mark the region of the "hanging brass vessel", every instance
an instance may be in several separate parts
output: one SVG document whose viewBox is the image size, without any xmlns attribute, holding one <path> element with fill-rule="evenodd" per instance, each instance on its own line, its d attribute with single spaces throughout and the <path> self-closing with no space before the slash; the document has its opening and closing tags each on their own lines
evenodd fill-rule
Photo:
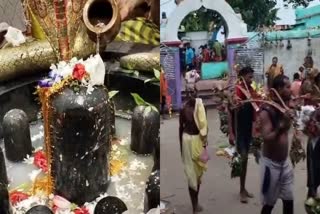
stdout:
<svg viewBox="0 0 320 214">
<path fill-rule="evenodd" d="M 121 18 L 118 5 L 115 0 L 88 0 L 84 6 L 83 13 L 83 19 L 84 23 L 88 30 L 89 37 L 92 41 L 97 42 L 97 38 L 100 37 L 99 45 L 103 47 L 108 43 L 115 39 L 120 30 L 121 24 Z"/>
</svg>

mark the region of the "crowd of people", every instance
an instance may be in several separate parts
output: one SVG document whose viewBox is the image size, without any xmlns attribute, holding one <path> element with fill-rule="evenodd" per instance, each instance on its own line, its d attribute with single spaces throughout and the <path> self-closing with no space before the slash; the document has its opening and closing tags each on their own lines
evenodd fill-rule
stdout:
<svg viewBox="0 0 320 214">
<path fill-rule="evenodd" d="M 293 168 L 289 161 L 289 132 L 296 119 L 297 106 L 313 105 L 315 109 L 305 126 L 303 133 L 309 138 L 307 149 L 307 184 L 308 190 L 307 199 L 317 197 L 317 189 L 320 184 L 320 136 L 320 111 L 317 100 L 320 96 L 320 73 L 315 67 L 311 56 L 307 56 L 304 63 L 294 75 L 292 84 L 283 66 L 278 63 L 278 57 L 273 57 L 271 65 L 266 69 L 268 102 L 254 102 L 250 99 L 262 99 L 258 93 L 251 87 L 254 71 L 250 66 L 238 70 L 238 80 L 235 86 L 235 90 L 229 94 L 230 100 L 228 106 L 230 124 L 229 141 L 236 146 L 236 150 L 241 158 L 240 186 L 239 197 L 241 203 L 248 203 L 250 198 L 255 197 L 247 190 L 246 179 L 249 152 L 253 139 L 254 130 L 258 130 L 259 136 L 263 139 L 259 162 L 261 168 L 260 172 L 262 205 L 261 214 L 270 214 L 279 198 L 283 201 L 283 214 L 294 214 L 294 195 L 293 191 L 294 179 Z M 207 145 L 208 125 L 205 107 L 194 91 L 190 96 L 180 112 L 180 121 L 179 134 L 181 153 L 193 208 L 193 214 L 203 210 L 198 201 L 201 179 L 207 167 Z"/>
<path fill-rule="evenodd" d="M 190 43 L 188 42 L 181 46 L 180 49 L 180 58 L 182 72 L 191 69 L 201 70 L 201 64 L 203 63 L 224 61 L 226 58 L 225 49 L 223 45 L 218 41 L 217 40 L 213 43 L 212 47 L 210 47 L 206 44 L 202 45 L 199 47 L 200 51 L 199 54 L 196 54 L 196 49 L 192 47 Z"/>
</svg>

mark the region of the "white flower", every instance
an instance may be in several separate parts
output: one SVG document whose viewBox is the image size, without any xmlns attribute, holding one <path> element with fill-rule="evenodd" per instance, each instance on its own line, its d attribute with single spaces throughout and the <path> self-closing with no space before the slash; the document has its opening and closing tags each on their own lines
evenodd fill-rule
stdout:
<svg viewBox="0 0 320 214">
<path fill-rule="evenodd" d="M 5 39 L 14 46 L 20 46 L 18 45 L 22 44 L 26 42 L 26 39 L 23 34 L 21 30 L 14 28 L 9 26 L 7 30 L 7 32 L 5 36 Z"/>
<path fill-rule="evenodd" d="M 83 63 L 87 72 L 88 72 L 90 76 L 89 85 L 93 86 L 98 85 L 104 85 L 105 73 L 105 66 L 103 61 L 100 55 L 98 54 L 92 57 L 91 55 L 86 61 L 83 62 Z"/>
<path fill-rule="evenodd" d="M 145 164 L 143 162 L 139 161 L 136 159 L 135 159 L 130 163 L 129 170 L 134 170 L 132 171 L 140 169 L 145 169 L 147 168 Z"/>
<path fill-rule="evenodd" d="M 15 205 L 14 208 L 15 209 L 18 211 L 16 212 L 13 213 L 20 213 L 19 210 L 20 211 L 24 211 L 24 212 L 21 212 L 22 214 L 26 214 L 25 213 L 24 209 L 25 210 L 29 210 L 32 207 L 38 205 L 44 205 L 45 203 L 45 201 L 39 197 L 37 196 L 32 196 L 27 199 L 20 202 Z"/>
<path fill-rule="evenodd" d="M 79 63 L 83 63 L 83 59 L 78 60 L 75 56 L 74 58 L 73 58 L 69 61 L 69 65 L 72 67 L 73 67 L 77 64 Z"/>
<path fill-rule="evenodd" d="M 34 160 L 34 157 L 32 157 L 28 155 L 27 156 L 23 161 L 23 163 L 29 164 L 33 164 Z"/>
<path fill-rule="evenodd" d="M 87 94 L 91 94 L 94 90 L 94 87 L 92 85 L 88 85 L 87 90 Z"/>
<path fill-rule="evenodd" d="M 150 211 L 146 214 L 160 214 L 160 207 L 158 206 L 159 207 L 149 210 Z"/>
<path fill-rule="evenodd" d="M 116 151 L 118 147 L 116 146 L 118 145 L 112 145 L 112 151 Z"/>
<path fill-rule="evenodd" d="M 303 130 L 304 129 L 306 124 L 310 119 L 311 114 L 315 111 L 315 108 L 312 106 L 303 106 L 302 105 L 301 110 L 298 114 L 298 122 L 297 120 L 298 128 L 299 130 Z"/>
<path fill-rule="evenodd" d="M 117 183 L 115 182 L 121 181 L 120 177 L 116 175 L 117 176 L 111 176 L 111 182 L 113 183 Z"/>
<path fill-rule="evenodd" d="M 128 142 L 128 138 L 124 139 L 121 139 L 120 141 L 120 145 L 126 145 L 130 142 Z"/>
</svg>

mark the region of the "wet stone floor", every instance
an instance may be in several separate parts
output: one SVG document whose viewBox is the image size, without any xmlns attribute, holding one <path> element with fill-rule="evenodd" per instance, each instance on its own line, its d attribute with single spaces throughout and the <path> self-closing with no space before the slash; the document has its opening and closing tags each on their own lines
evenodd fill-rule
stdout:
<svg viewBox="0 0 320 214">
<path fill-rule="evenodd" d="M 126 159 L 126 163 L 116 175 L 111 176 L 110 184 L 106 194 L 118 197 L 124 201 L 127 206 L 128 210 L 126 213 L 135 214 L 143 213 L 144 205 L 145 184 L 151 172 L 153 165 L 153 156 L 140 156 L 135 154 L 130 151 L 130 141 L 131 121 L 117 117 L 116 120 L 116 136 L 121 140 L 119 144 L 113 146 L 113 150 L 117 153 L 122 154 L 122 158 Z M 9 183 L 9 191 L 15 189 L 21 185 L 28 184 L 26 185 L 31 185 L 31 180 L 30 175 L 35 170 L 40 170 L 32 164 L 24 162 L 20 163 L 14 163 L 6 159 L 6 164 Z M 31 138 L 33 147 L 36 149 L 40 147 L 44 147 L 44 130 L 42 121 L 39 120 L 30 124 Z M 0 145 L 3 149 L 4 147 L 3 139 L 0 140 Z"/>
</svg>

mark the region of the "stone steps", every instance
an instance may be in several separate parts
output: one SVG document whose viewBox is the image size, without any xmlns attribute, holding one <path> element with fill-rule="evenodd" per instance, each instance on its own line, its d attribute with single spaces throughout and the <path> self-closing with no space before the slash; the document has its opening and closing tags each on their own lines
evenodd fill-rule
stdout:
<svg viewBox="0 0 320 214">
<path fill-rule="evenodd" d="M 201 80 L 197 82 L 196 87 L 198 91 L 198 97 L 202 99 L 205 106 L 208 109 L 216 108 L 220 103 L 220 98 L 216 97 L 213 93 L 213 88 L 218 87 L 216 88 L 221 88 L 225 87 L 225 81 L 221 80 Z M 186 92 L 184 91 L 181 92 L 182 97 L 182 101 L 185 102 L 186 100 Z"/>
</svg>

